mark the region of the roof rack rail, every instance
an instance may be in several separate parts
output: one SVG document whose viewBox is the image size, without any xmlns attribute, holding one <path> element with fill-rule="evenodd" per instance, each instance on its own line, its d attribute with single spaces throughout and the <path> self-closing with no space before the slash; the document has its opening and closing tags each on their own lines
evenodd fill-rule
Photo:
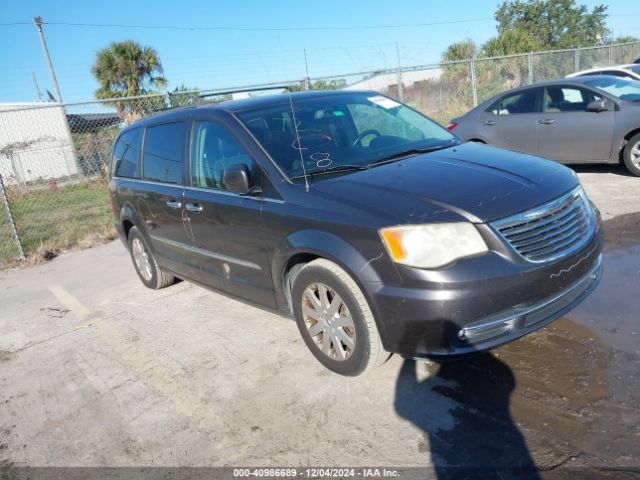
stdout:
<svg viewBox="0 0 640 480">
<path fill-rule="evenodd" d="M 209 93 L 199 95 L 199 98 L 204 98 L 214 96 L 223 95 L 227 95 L 235 93 L 253 92 L 262 91 L 274 90 L 279 89 L 291 90 L 291 85 L 271 85 L 273 86 L 254 87 L 237 89 L 220 91 Z"/>
</svg>

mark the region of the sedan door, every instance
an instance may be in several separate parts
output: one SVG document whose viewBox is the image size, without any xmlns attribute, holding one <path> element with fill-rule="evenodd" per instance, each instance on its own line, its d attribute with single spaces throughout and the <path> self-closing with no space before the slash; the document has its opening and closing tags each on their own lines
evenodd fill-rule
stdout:
<svg viewBox="0 0 640 480">
<path fill-rule="evenodd" d="M 191 242 L 193 254 L 198 258 L 200 269 L 200 282 L 260 304 L 275 306 L 275 301 L 267 254 L 264 243 L 261 213 L 263 198 L 250 195 L 240 195 L 227 190 L 223 177 L 224 169 L 234 165 L 244 165 L 249 173 L 249 177 L 254 186 L 260 186 L 261 178 L 259 166 L 224 125 L 213 120 L 196 118 L 193 124 L 191 144 L 191 185 L 185 189 L 185 223 Z"/>
<path fill-rule="evenodd" d="M 537 154 L 538 150 L 538 116 L 540 109 L 540 88 L 532 88 L 511 93 L 506 95 L 495 102 L 477 116 L 474 131 L 477 132 L 477 137 L 491 145 L 524 153 Z"/>
<path fill-rule="evenodd" d="M 587 111 L 587 105 L 594 100 L 602 100 L 602 95 L 586 88 L 567 85 L 554 85 L 545 87 L 543 109 L 538 119 L 539 129 L 539 154 L 546 158 L 566 163 L 579 162 L 599 162 L 609 159 L 611 153 L 614 122 L 613 102 L 607 100 L 610 110 L 597 112 Z"/>
</svg>

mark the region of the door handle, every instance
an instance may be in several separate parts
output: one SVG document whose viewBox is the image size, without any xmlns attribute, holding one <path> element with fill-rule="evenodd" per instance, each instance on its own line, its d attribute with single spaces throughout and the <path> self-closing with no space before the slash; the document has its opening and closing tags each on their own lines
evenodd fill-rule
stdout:
<svg viewBox="0 0 640 480">
<path fill-rule="evenodd" d="M 166 204 L 167 206 L 173 209 L 177 209 L 181 208 L 182 204 L 180 201 L 176 200 L 170 200 L 166 202 Z"/>
<path fill-rule="evenodd" d="M 196 213 L 199 213 L 203 211 L 203 206 L 197 203 L 188 203 L 187 205 L 186 203 L 185 209 L 188 211 Z"/>
<path fill-rule="evenodd" d="M 548 125 L 555 123 L 555 120 L 553 119 L 543 119 L 538 121 L 539 124 Z"/>
<path fill-rule="evenodd" d="M 486 121 L 482 122 L 482 125 L 491 126 L 495 125 L 496 122 L 491 120 Z"/>
</svg>

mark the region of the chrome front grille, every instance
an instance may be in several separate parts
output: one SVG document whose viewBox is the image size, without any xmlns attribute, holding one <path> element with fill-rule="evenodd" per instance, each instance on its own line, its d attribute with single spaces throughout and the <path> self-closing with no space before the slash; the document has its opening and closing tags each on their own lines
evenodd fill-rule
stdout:
<svg viewBox="0 0 640 480">
<path fill-rule="evenodd" d="M 592 237 L 595 227 L 595 221 L 593 211 L 582 188 L 578 187 L 559 198 L 540 207 L 506 218 L 493 222 L 492 225 L 507 242 L 523 257 L 532 262 L 546 262 L 562 257 L 582 247 Z"/>
</svg>

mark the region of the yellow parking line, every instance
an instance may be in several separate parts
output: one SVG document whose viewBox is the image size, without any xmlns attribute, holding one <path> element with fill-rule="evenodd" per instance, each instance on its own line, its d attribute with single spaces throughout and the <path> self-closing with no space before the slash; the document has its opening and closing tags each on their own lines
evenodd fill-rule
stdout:
<svg viewBox="0 0 640 480">
<path fill-rule="evenodd" d="M 190 417 L 202 427 L 220 426 L 221 421 L 217 415 L 210 406 L 197 396 L 187 391 L 180 380 L 165 370 L 159 360 L 149 356 L 140 350 L 139 345 L 130 341 L 116 328 L 108 322 L 103 322 L 101 318 L 91 319 L 91 322 L 76 328 L 77 329 L 95 326 L 96 331 L 112 348 L 119 357 L 142 381 L 172 402 L 178 411 Z M 64 306 L 84 320 L 90 317 L 91 311 L 76 298 L 60 286 L 51 286 L 50 290 L 53 294 Z"/>
</svg>

